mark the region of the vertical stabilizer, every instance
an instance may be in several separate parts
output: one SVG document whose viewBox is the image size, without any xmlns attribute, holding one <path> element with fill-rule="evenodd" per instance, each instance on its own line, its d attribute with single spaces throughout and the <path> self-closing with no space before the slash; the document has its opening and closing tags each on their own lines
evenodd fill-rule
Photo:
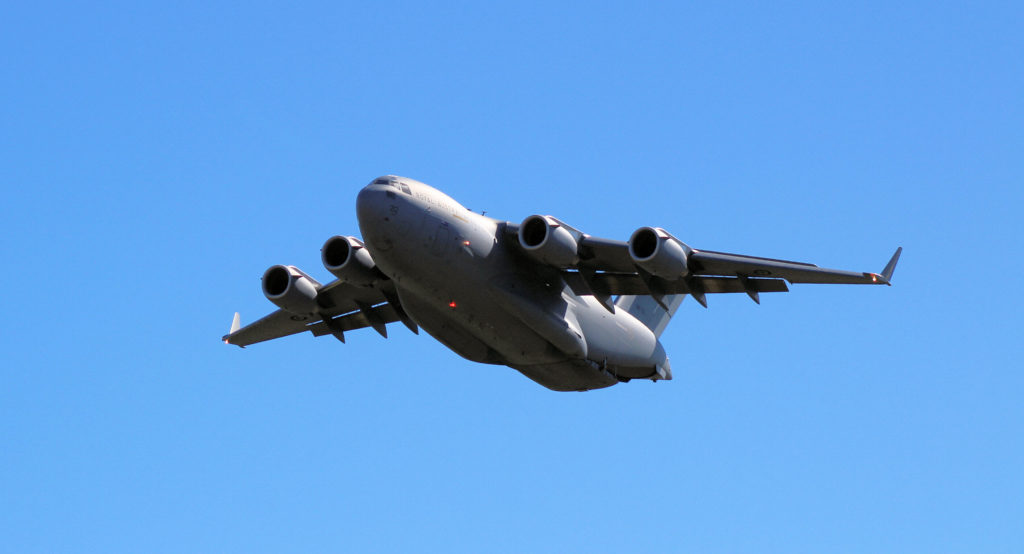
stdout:
<svg viewBox="0 0 1024 554">
<path fill-rule="evenodd" d="M 684 294 L 662 296 L 662 301 L 668 310 L 663 307 L 651 296 L 638 296 L 624 295 L 619 297 L 615 303 L 616 308 L 621 309 L 632 315 L 652 331 L 656 337 L 660 337 L 686 295 Z"/>
</svg>

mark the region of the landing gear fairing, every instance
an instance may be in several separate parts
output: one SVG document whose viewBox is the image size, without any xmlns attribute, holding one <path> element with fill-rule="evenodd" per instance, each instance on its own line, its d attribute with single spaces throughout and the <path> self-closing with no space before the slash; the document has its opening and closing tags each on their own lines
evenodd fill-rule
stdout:
<svg viewBox="0 0 1024 554">
<path fill-rule="evenodd" d="M 761 293 L 789 291 L 786 283 L 889 284 L 902 249 L 897 250 L 880 274 L 818 268 L 812 264 L 694 249 L 661 228 L 641 227 L 626 242 L 592 237 L 549 215 L 531 215 L 518 224 L 475 214 L 438 190 L 412 179 L 390 175 L 377 178 L 359 192 L 355 205 L 362 237 L 332 236 L 320 249 L 324 266 L 337 279 L 324 285 L 294 266 L 272 265 L 261 279 L 264 295 L 280 309 L 241 328 L 237 313 L 225 342 L 242 346 L 304 332 L 346 340 L 346 332 L 369 327 L 387 338 L 388 324 L 399 322 L 415 333 L 422 329 L 459 355 L 474 362 L 510 366 L 550 390 L 579 391 L 601 388 L 634 379 L 671 380 L 669 359 L 659 337 L 687 295 L 706 307 L 708 294 L 744 293 L 759 304 Z"/>
</svg>

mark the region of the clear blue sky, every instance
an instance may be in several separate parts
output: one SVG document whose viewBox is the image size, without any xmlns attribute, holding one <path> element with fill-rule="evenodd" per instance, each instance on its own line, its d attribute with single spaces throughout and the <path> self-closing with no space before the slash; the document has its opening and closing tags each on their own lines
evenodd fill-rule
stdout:
<svg viewBox="0 0 1024 554">
<path fill-rule="evenodd" d="M 12 552 L 774 552 L 1024 552 L 1024 432 L 1021 295 L 1024 182 L 1024 12 L 1019 3 L 801 3 L 685 5 L 681 3 L 360 3 L 211 5 L 206 3 L 9 5 L 0 24 L 0 181 L 3 187 L 0 289 L 0 550 Z M 623 239 L 642 224 L 663 226 L 694 247 L 793 259 L 853 270 L 879 271 L 897 244 L 906 248 L 892 287 L 797 286 L 756 306 L 744 296 L 711 297 L 709 311 L 687 300 L 663 338 L 676 374 L 672 383 L 637 382 L 589 393 L 553 393 L 509 369 L 467 363 L 425 335 L 352 333 L 347 345 L 306 335 L 240 350 L 219 343 L 236 309 L 248 322 L 273 309 L 259 292 L 259 277 L 269 265 L 288 262 L 326 279 L 318 248 L 332 234 L 358 234 L 354 195 L 369 179 L 390 172 L 434 184 L 471 208 L 516 222 L 533 213 L 550 213 L 594 235 Z"/>
</svg>

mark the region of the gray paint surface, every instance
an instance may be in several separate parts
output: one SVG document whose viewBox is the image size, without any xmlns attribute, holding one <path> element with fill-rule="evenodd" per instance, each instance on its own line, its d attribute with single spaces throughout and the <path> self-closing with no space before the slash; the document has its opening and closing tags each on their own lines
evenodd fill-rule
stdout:
<svg viewBox="0 0 1024 554">
<path fill-rule="evenodd" d="M 295 267 L 277 273 L 293 278 L 283 296 L 293 303 L 270 298 L 285 307 L 240 329 L 235 322 L 223 341 L 243 346 L 305 331 L 345 340 L 345 332 L 370 327 L 386 337 L 388 323 L 401 322 L 416 333 L 421 329 L 461 356 L 475 362 L 509 366 L 549 389 L 564 391 L 596 389 L 635 379 L 666 380 L 672 378 L 668 356 L 658 339 L 688 293 L 706 307 L 706 294 L 745 292 L 758 302 L 760 292 L 786 292 L 785 282 L 867 284 L 889 284 L 900 249 L 880 274 L 824 269 L 809 264 L 692 249 L 662 229 L 644 229 L 649 240 L 641 257 L 629 243 L 592 237 L 550 216 L 531 216 L 523 221 L 530 229 L 476 214 L 435 188 L 411 179 L 390 175 L 375 179 L 358 193 L 356 209 L 363 241 L 350 236 L 343 239 L 364 267 L 372 256 L 373 273 L 361 266 L 358 279 L 345 280 L 346 270 L 330 269 L 343 278 L 321 286 Z M 289 313 L 303 293 L 315 309 L 314 313 Z"/>
</svg>

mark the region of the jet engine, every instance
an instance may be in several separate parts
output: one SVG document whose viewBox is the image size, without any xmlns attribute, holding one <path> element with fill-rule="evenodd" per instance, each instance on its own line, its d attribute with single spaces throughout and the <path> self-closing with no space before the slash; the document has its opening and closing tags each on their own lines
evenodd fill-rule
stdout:
<svg viewBox="0 0 1024 554">
<path fill-rule="evenodd" d="M 661 228 L 644 227 L 635 231 L 629 239 L 628 246 L 630 256 L 636 265 L 651 274 L 669 280 L 676 280 L 688 274 L 688 256 L 692 249 Z"/>
<path fill-rule="evenodd" d="M 381 274 L 370 254 L 361 240 L 351 236 L 333 236 L 326 241 L 321 250 L 321 256 L 324 267 L 340 280 L 354 285 L 367 286 L 381 278 Z"/>
<path fill-rule="evenodd" d="M 266 298 L 285 311 L 301 315 L 312 315 L 318 311 L 316 300 L 317 292 L 321 284 L 294 266 L 276 265 L 267 269 L 262 278 L 262 288 Z"/>
<path fill-rule="evenodd" d="M 521 223 L 518 233 L 519 243 L 526 253 L 537 260 L 559 268 L 570 267 L 578 262 L 578 245 L 576 237 L 561 222 L 550 216 L 533 215 L 528 217 Z"/>
</svg>

